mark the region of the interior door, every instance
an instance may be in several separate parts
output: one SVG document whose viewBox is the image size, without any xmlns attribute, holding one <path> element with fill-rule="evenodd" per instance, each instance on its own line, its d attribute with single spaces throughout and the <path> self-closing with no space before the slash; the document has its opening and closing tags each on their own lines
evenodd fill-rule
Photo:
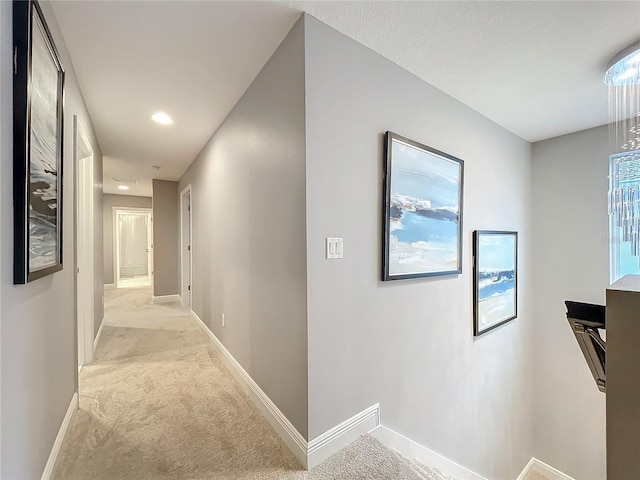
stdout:
<svg viewBox="0 0 640 480">
<path fill-rule="evenodd" d="M 181 192 L 180 203 L 180 264 L 181 286 L 180 291 L 183 308 L 191 305 L 192 297 L 192 243 L 191 188 L 190 184 L 186 189 Z"/>
<path fill-rule="evenodd" d="M 152 277 L 151 252 L 151 212 L 119 210 L 117 214 L 117 280 L 118 288 L 150 286 Z"/>
<path fill-rule="evenodd" d="M 191 283 L 192 274 L 191 270 L 192 266 L 192 241 L 191 234 L 192 236 L 191 227 L 191 193 L 189 192 L 186 199 L 187 205 L 187 246 L 188 244 L 187 253 L 187 278 L 189 284 L 187 290 L 188 301 L 188 305 L 191 305 L 192 290 Z"/>
<path fill-rule="evenodd" d="M 82 128 L 74 115 L 74 160 L 77 167 L 76 180 L 76 206 L 75 210 L 76 218 L 76 285 L 77 343 L 77 360 L 79 369 L 84 365 L 93 361 L 94 331 L 94 241 L 93 230 L 94 226 L 93 205 L 94 198 L 93 191 L 94 186 L 93 177 L 93 152 L 89 142 Z"/>
</svg>

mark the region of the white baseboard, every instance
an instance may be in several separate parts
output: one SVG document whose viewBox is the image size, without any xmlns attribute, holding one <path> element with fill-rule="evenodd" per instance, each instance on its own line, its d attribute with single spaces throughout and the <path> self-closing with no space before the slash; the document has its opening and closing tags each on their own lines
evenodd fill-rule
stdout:
<svg viewBox="0 0 640 480">
<path fill-rule="evenodd" d="M 487 480 L 486 478 L 423 446 L 384 426 L 380 426 L 370 434 L 386 446 L 395 450 L 405 457 L 411 459 L 415 459 L 431 467 L 441 470 L 445 476 L 468 480 Z"/>
<path fill-rule="evenodd" d="M 50 480 L 52 477 L 58 460 L 58 456 L 72 418 L 78 407 L 78 394 L 74 393 L 53 445 L 42 475 L 41 480 Z"/>
<path fill-rule="evenodd" d="M 409 459 L 415 459 L 431 467 L 441 470 L 445 475 L 467 480 L 487 480 L 486 478 L 392 430 L 381 425 L 379 404 L 375 404 L 308 442 L 302 436 L 220 341 L 204 323 L 195 312 L 191 311 L 192 316 L 211 340 L 214 346 L 222 355 L 234 376 L 288 447 L 306 469 L 311 469 L 364 434 L 368 432 L 386 446 L 395 450 Z M 525 480 L 528 472 L 536 471 L 546 476 L 551 480 L 575 480 L 533 457 L 516 480 Z"/>
<path fill-rule="evenodd" d="M 156 304 L 179 302 L 181 305 L 181 299 L 180 295 L 176 294 L 172 294 L 174 295 L 153 296 L 153 303 Z"/>
<path fill-rule="evenodd" d="M 109 283 L 111 284 L 104 284 L 104 288 L 105 290 L 108 289 L 114 289 L 116 288 L 114 283 Z"/>
<path fill-rule="evenodd" d="M 574 480 L 572 477 L 541 461 L 534 457 L 532 457 L 516 480 L 526 480 L 529 474 L 533 472 L 539 473 L 549 480 Z"/>
<path fill-rule="evenodd" d="M 233 356 L 197 315 L 195 312 L 191 311 L 193 317 L 209 337 L 216 348 L 223 356 L 228 364 L 233 375 L 245 389 L 252 400 L 260 410 L 297 459 L 301 462 L 304 467 L 308 469 L 307 446 L 307 442 L 277 407 L 261 389 Z"/>
<path fill-rule="evenodd" d="M 310 469 L 314 467 L 354 441 L 364 434 L 372 431 L 380 426 L 380 409 L 379 404 L 375 404 L 345 421 L 321 435 L 308 442 L 308 463 L 307 467 Z"/>
<path fill-rule="evenodd" d="M 97 347 L 97 345 L 101 337 L 103 331 L 104 323 L 104 316 L 99 327 L 98 331 L 94 340 L 94 354 Z"/>
<path fill-rule="evenodd" d="M 379 405 L 376 404 L 357 414 L 333 428 L 308 442 L 304 438 L 270 399 L 255 382 L 234 357 L 204 323 L 195 312 L 191 311 L 192 316 L 210 338 L 215 348 L 220 352 L 230 368 L 231 372 L 247 392 L 249 396 L 287 446 L 306 469 L 312 468 L 347 445 L 354 441 L 361 435 L 371 431 L 380 425 Z"/>
</svg>

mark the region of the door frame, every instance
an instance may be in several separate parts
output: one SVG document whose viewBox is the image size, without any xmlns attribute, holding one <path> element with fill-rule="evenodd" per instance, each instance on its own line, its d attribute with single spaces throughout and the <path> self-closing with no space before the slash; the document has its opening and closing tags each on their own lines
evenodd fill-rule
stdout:
<svg viewBox="0 0 640 480">
<path fill-rule="evenodd" d="M 180 250 L 181 270 L 180 274 L 181 282 L 181 298 L 183 307 L 191 306 L 193 290 L 192 274 L 193 240 L 192 217 L 193 203 L 192 187 L 190 183 L 180 194 Z M 189 201 L 189 209 L 187 210 L 186 199 L 188 195 Z M 188 236 L 189 242 L 187 242 L 185 232 L 188 232 Z"/>
<path fill-rule="evenodd" d="M 94 268 L 95 246 L 94 225 L 95 221 L 94 202 L 94 151 L 82 125 L 79 121 L 77 115 L 73 115 L 74 198 L 74 226 L 76 246 L 75 251 L 75 289 L 76 340 L 78 372 L 85 364 L 93 362 L 94 350 L 95 308 L 95 285 Z"/>
<path fill-rule="evenodd" d="M 153 220 L 151 208 L 137 207 L 132 207 L 112 206 L 113 214 L 113 243 L 114 253 L 113 257 L 114 263 L 114 282 L 115 288 L 120 288 L 120 264 L 119 260 L 120 252 L 120 248 L 118 234 L 118 218 L 119 212 L 128 213 L 137 213 L 147 215 L 149 220 L 148 225 L 148 274 L 150 281 L 152 287 L 154 283 L 153 272 L 153 227 L 152 222 Z"/>
</svg>

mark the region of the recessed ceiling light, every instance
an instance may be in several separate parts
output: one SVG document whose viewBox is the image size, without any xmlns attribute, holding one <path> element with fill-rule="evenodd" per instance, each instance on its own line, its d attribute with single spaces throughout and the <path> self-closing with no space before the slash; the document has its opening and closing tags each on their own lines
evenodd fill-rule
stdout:
<svg viewBox="0 0 640 480">
<path fill-rule="evenodd" d="M 610 62 L 603 79 L 604 83 L 611 86 L 635 85 L 640 84 L 640 41 L 637 41 L 618 53 Z"/>
<path fill-rule="evenodd" d="M 118 189 L 121 190 L 129 190 L 129 187 L 125 185 L 118 185 Z"/>
<path fill-rule="evenodd" d="M 153 114 L 151 118 L 156 122 L 161 124 L 168 125 L 173 123 L 173 120 L 165 113 L 161 112 L 157 112 Z"/>
</svg>

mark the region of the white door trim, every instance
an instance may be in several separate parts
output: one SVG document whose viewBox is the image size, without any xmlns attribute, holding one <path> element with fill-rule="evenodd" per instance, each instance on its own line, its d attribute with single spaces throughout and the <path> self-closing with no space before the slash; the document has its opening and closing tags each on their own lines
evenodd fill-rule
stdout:
<svg viewBox="0 0 640 480">
<path fill-rule="evenodd" d="M 153 243 L 152 208 L 137 207 L 132 207 L 112 206 L 113 216 L 113 239 L 114 253 L 113 257 L 114 263 L 114 283 L 116 288 L 120 288 L 120 266 L 119 257 L 120 253 L 118 233 L 118 216 L 120 212 L 125 213 L 138 213 L 147 215 L 149 220 L 148 225 L 148 275 L 152 286 L 153 284 Z"/>
<path fill-rule="evenodd" d="M 73 137 L 74 147 L 73 151 L 75 179 L 75 215 L 76 247 L 75 251 L 76 273 L 75 298 L 77 336 L 77 359 L 78 367 L 93 361 L 94 347 L 94 239 L 94 175 L 93 148 L 77 116 L 73 115 Z"/>
<path fill-rule="evenodd" d="M 190 306 L 192 301 L 192 296 L 193 288 L 192 279 L 193 233 L 192 224 L 193 200 L 191 183 L 180 193 L 180 235 L 181 281 L 181 290 L 182 306 Z M 185 231 L 185 199 L 188 193 L 189 199 L 189 213 L 188 218 L 189 222 L 188 227 L 188 234 L 189 242 L 188 246 L 184 235 Z"/>
</svg>

